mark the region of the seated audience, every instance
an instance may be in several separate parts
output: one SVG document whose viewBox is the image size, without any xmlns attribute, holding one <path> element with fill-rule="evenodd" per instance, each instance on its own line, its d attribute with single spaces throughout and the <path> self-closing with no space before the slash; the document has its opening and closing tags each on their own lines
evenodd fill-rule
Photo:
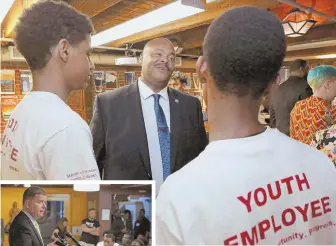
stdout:
<svg viewBox="0 0 336 246">
<path fill-rule="evenodd" d="M 122 246 L 131 246 L 132 242 L 132 235 L 128 233 L 127 233 L 123 235 L 122 242 Z"/>
<path fill-rule="evenodd" d="M 135 239 L 133 240 L 131 245 L 134 246 L 145 246 L 144 242 L 139 239 Z"/>
<path fill-rule="evenodd" d="M 99 246 L 119 246 L 119 244 L 115 242 L 115 238 L 113 234 L 112 235 L 111 231 L 107 231 L 103 233 L 104 237 L 103 242 L 100 242 L 96 245 Z"/>
<path fill-rule="evenodd" d="M 244 6 L 227 10 L 213 22 L 208 29 L 203 44 L 204 56 L 198 64 L 197 70 L 200 76 L 206 78 L 208 90 L 208 104 L 210 135 L 210 143 L 200 155 L 181 169 L 168 177 L 162 186 L 156 201 L 156 245 L 262 245 L 303 244 L 307 245 L 326 244 L 336 244 L 336 233 L 333 224 L 336 220 L 335 206 L 336 192 L 336 169 L 332 163 L 323 153 L 309 146 L 296 141 L 275 129 L 267 128 L 258 122 L 258 113 L 262 98 L 265 94 L 278 79 L 278 74 L 286 53 L 286 37 L 280 20 L 269 11 L 260 8 Z"/>
<path fill-rule="evenodd" d="M 291 113 L 290 124 L 290 136 L 299 141 L 306 144 L 311 144 L 314 136 L 319 130 L 323 130 L 336 123 L 336 107 L 331 104 L 336 95 L 336 68 L 332 66 L 317 66 L 308 73 L 308 82 L 313 90 L 313 96 L 299 102 L 297 102 Z"/>
<path fill-rule="evenodd" d="M 332 161 L 335 165 L 336 167 L 336 125 L 334 125 L 324 130 L 317 132 L 313 140 L 312 145 L 313 146 L 327 155 Z"/>
</svg>

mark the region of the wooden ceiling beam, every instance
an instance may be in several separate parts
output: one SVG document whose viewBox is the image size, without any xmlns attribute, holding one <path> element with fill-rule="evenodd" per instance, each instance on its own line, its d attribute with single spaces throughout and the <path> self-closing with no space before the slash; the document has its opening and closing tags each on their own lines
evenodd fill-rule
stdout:
<svg viewBox="0 0 336 246">
<path fill-rule="evenodd" d="M 206 11 L 186 18 L 182 19 L 145 31 L 123 38 L 110 43 L 106 46 L 119 47 L 127 43 L 135 43 L 159 37 L 164 36 L 194 28 L 210 23 L 224 12 L 233 7 L 244 5 L 252 5 L 266 8 L 272 6 L 276 3 L 275 1 L 263 0 L 229 0 L 222 2 L 216 2 L 208 4 Z"/>
<path fill-rule="evenodd" d="M 336 54 L 336 44 L 335 46 L 319 48 L 317 48 L 302 50 L 290 51 L 286 53 L 286 57 L 298 57 L 303 56 L 301 57 L 312 56 L 318 56 L 330 54 Z"/>
<path fill-rule="evenodd" d="M 22 14 L 25 8 L 29 8 L 32 4 L 36 3 L 39 0 L 15 0 L 11 8 L 8 12 L 5 18 L 2 23 L 1 28 L 1 33 L 5 32 L 4 33 L 5 37 L 8 38 L 13 38 L 14 34 L 14 30 L 17 22 L 19 18 Z"/>
<path fill-rule="evenodd" d="M 67 2 L 81 12 L 86 14 L 91 18 L 93 18 L 107 9 L 114 6 L 124 0 L 70 0 Z"/>
</svg>

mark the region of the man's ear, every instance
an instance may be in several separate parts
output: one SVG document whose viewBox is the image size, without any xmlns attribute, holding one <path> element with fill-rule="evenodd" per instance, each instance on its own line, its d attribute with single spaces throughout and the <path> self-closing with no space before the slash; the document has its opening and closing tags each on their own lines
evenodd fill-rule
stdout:
<svg viewBox="0 0 336 246">
<path fill-rule="evenodd" d="M 139 57 L 139 64 L 142 64 L 143 60 L 143 53 L 141 53 Z"/>
<path fill-rule="evenodd" d="M 71 47 L 69 43 L 66 39 L 61 39 L 58 44 L 57 47 L 57 51 L 59 56 L 61 60 L 65 63 L 69 60 L 71 49 Z"/>
<path fill-rule="evenodd" d="M 197 61 L 196 64 L 196 70 L 199 78 L 202 83 L 205 83 L 209 75 L 208 66 L 207 62 L 205 61 L 203 56 L 200 56 Z"/>
</svg>

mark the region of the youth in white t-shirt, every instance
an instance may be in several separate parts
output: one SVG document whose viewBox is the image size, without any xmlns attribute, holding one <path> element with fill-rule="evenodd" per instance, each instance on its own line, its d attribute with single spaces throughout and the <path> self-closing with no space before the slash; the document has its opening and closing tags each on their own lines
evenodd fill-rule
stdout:
<svg viewBox="0 0 336 246">
<path fill-rule="evenodd" d="M 33 92 L 25 96 L 14 110 L 8 122 L 2 140 L 2 148 L 1 152 L 2 166 L 1 175 L 2 179 L 21 180 L 46 179 L 67 180 L 84 179 L 99 180 L 100 176 L 94 156 L 92 144 L 92 137 L 88 126 L 80 116 L 69 108 L 65 103 L 71 91 L 85 89 L 95 68 L 90 58 L 91 48 L 91 34 L 94 29 L 89 18 L 64 2 L 45 1 L 34 4 L 22 14 L 16 25 L 15 45 L 24 57 L 32 72 L 33 80 Z"/>
<path fill-rule="evenodd" d="M 297 142 L 274 129 L 266 128 L 259 123 L 258 116 L 261 100 L 279 78 L 278 73 L 286 52 L 286 38 L 280 21 L 268 11 L 253 7 L 239 7 L 227 11 L 214 21 L 208 29 L 203 45 L 204 58 L 198 58 L 197 67 L 200 78 L 207 81 L 208 115 L 210 134 L 210 143 L 199 156 L 179 171 L 168 177 L 161 187 L 156 203 L 156 245 L 254 245 L 258 244 L 275 245 L 291 244 L 296 245 L 336 244 L 336 169 L 326 156 L 310 146 Z"/>
<path fill-rule="evenodd" d="M 56 95 L 48 92 L 29 92 L 17 106 L 12 113 L 3 136 L 2 161 L 2 179 L 30 180 L 51 179 L 57 180 L 92 179 L 100 179 L 96 162 L 94 158 L 91 133 L 88 126 L 84 120 Z"/>
<path fill-rule="evenodd" d="M 277 130 L 268 128 L 265 132 L 255 136 L 239 139 L 215 141 L 209 144 L 202 154 L 178 172 L 168 178 L 161 188 L 157 199 L 156 218 L 157 230 L 156 228 L 157 244 L 162 245 L 199 244 L 203 245 L 256 244 L 311 244 L 336 244 L 336 171 L 330 160 L 313 148 L 295 141 L 284 135 Z"/>
</svg>

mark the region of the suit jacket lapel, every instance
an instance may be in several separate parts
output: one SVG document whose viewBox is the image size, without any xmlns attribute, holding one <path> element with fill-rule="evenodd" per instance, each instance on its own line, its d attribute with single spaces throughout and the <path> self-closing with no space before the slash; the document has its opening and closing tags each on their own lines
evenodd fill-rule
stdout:
<svg viewBox="0 0 336 246">
<path fill-rule="evenodd" d="M 179 102 L 179 98 L 177 94 L 175 91 L 168 87 L 168 92 L 170 108 L 170 120 L 171 140 L 171 170 L 172 172 L 174 168 L 176 163 L 176 159 L 178 151 L 178 145 L 179 139 L 180 133 L 179 135 L 180 123 L 180 113 L 181 111 Z"/>
<path fill-rule="evenodd" d="M 129 109 L 128 111 L 131 115 L 132 122 L 134 122 L 134 127 L 133 131 L 135 132 L 134 140 L 133 138 L 132 141 L 136 141 L 143 161 L 144 167 L 151 178 L 152 173 L 151 172 L 151 168 L 149 156 L 148 144 L 145 126 L 141 103 L 140 95 L 137 81 L 129 86 L 128 90 L 126 95 L 127 105 L 129 105 Z"/>
<path fill-rule="evenodd" d="M 21 214 L 22 212 L 28 222 L 32 228 L 35 234 L 39 240 L 42 246 L 44 246 L 43 240 L 40 235 L 36 228 L 35 227 L 35 226 L 29 217 L 22 211 L 21 210 Z"/>
</svg>

